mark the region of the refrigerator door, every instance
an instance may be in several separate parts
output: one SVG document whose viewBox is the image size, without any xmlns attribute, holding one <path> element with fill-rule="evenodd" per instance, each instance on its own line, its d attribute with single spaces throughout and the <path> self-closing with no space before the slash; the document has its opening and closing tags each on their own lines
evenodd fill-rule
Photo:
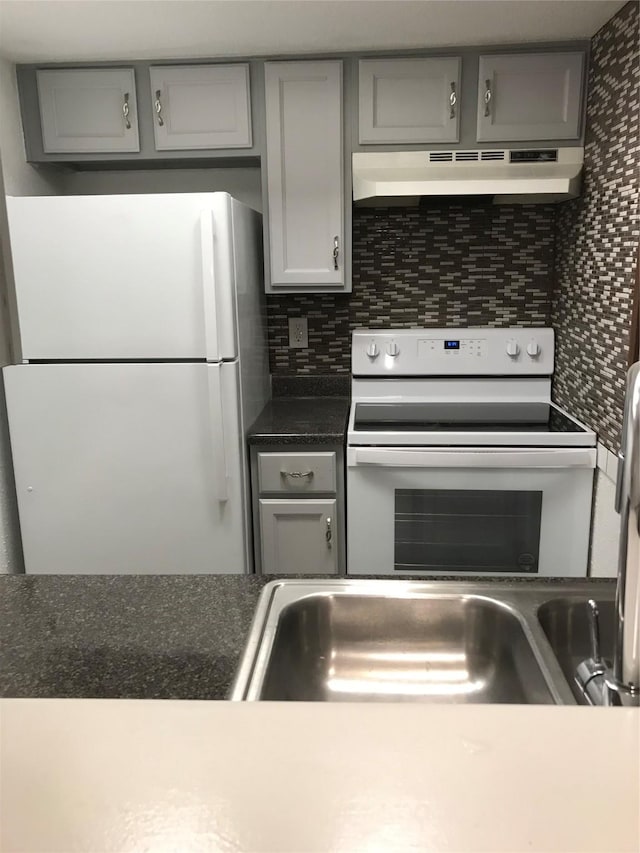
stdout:
<svg viewBox="0 0 640 853">
<path fill-rule="evenodd" d="M 4 373 L 26 573 L 133 574 L 241 573 L 247 570 L 247 553 L 243 456 L 238 407 L 238 365 L 234 362 L 222 364 L 91 364 L 27 365 L 6 367 Z"/>
<path fill-rule="evenodd" d="M 28 197 L 7 199 L 23 360 L 205 359 L 215 361 L 237 357 L 231 198 L 226 193 Z"/>
</svg>

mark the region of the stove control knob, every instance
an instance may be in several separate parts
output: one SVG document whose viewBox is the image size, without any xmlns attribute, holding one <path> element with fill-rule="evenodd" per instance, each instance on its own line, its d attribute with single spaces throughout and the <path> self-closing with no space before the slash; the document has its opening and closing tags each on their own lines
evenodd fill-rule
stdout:
<svg viewBox="0 0 640 853">
<path fill-rule="evenodd" d="M 379 350 L 377 345 L 375 341 L 371 341 L 371 342 L 367 348 L 366 353 L 371 360 L 375 360 L 379 354 Z"/>
<path fill-rule="evenodd" d="M 537 358 L 540 353 L 540 347 L 537 341 L 533 339 L 527 344 L 527 351 L 528 355 L 532 358 Z"/>
<path fill-rule="evenodd" d="M 506 351 L 509 356 L 514 359 L 519 355 L 520 349 L 518 344 L 516 340 L 511 339 L 507 343 L 506 347 Z"/>
<path fill-rule="evenodd" d="M 390 357 L 394 358 L 398 356 L 400 351 L 398 346 L 396 342 L 392 341 L 387 348 L 387 353 Z"/>
</svg>

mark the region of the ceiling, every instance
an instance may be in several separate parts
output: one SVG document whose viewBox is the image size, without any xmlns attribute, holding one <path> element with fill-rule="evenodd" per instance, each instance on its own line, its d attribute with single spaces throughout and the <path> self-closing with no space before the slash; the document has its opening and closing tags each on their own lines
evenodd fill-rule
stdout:
<svg viewBox="0 0 640 853">
<path fill-rule="evenodd" d="M 624 0 L 0 0 L 0 54 L 14 61 L 66 61 L 271 55 L 512 43 L 589 38 L 624 4 Z"/>
</svg>

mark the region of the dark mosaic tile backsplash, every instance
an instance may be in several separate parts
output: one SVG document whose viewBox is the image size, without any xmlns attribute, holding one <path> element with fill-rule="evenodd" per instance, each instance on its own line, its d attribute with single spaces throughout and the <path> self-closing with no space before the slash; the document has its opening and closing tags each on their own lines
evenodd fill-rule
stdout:
<svg viewBox="0 0 640 853">
<path fill-rule="evenodd" d="M 549 324 L 554 261 L 554 206 L 495 206 L 490 203 L 457 203 L 411 208 L 353 208 L 353 294 L 349 295 L 286 295 L 267 298 L 271 371 L 276 374 L 349 373 L 351 332 L 356 327 L 474 326 L 545 325 Z M 288 348 L 288 317 L 307 315 L 309 331 L 309 349 L 297 350 Z"/>
<path fill-rule="evenodd" d="M 638 5 L 634 2 L 628 4 L 593 38 L 588 89 L 587 127 L 582 197 L 558 207 L 556 258 L 556 286 L 552 307 L 552 323 L 556 330 L 556 371 L 554 379 L 554 398 L 597 431 L 601 440 L 614 452 L 618 448 L 622 418 L 632 294 L 639 236 L 639 193 L 640 49 Z"/>
</svg>

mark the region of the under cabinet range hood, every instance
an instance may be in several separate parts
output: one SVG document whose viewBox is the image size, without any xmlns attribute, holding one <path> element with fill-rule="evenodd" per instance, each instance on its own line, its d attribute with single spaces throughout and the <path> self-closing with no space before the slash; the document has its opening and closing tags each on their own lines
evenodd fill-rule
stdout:
<svg viewBox="0 0 640 853">
<path fill-rule="evenodd" d="M 530 149 L 484 149 L 463 151 L 431 150 L 391 152 L 359 152 L 353 154 L 353 200 L 359 205 L 417 205 L 421 197 L 492 196 L 495 204 L 534 203 L 548 203 L 564 201 L 579 196 L 584 149 L 580 147 Z"/>
</svg>

